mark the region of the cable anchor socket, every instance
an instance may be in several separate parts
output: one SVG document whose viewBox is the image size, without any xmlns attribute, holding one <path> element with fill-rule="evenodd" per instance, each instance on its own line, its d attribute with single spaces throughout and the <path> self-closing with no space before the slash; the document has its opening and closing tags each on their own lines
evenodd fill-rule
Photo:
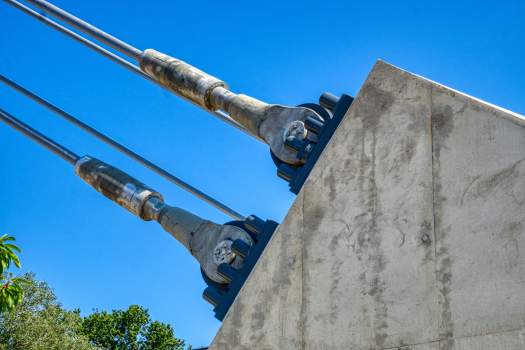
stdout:
<svg viewBox="0 0 525 350">
<path fill-rule="evenodd" d="M 312 110 L 304 107 L 289 107 L 273 104 L 268 104 L 248 96 L 230 92 L 227 84 L 220 80 L 182 61 L 148 48 L 140 55 L 139 66 L 142 71 L 174 91 L 205 108 L 214 111 L 220 109 L 228 113 L 232 119 L 236 121 L 269 145 L 273 153 L 285 163 L 296 165 L 302 164 L 294 155 L 285 149 L 283 137 L 290 123 L 303 123 L 309 116 L 313 115 L 321 120 L 320 116 Z"/>
</svg>

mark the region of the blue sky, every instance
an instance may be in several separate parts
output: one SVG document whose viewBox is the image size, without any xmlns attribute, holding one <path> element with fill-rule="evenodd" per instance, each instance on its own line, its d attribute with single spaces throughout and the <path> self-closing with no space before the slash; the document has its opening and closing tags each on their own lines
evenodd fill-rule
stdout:
<svg viewBox="0 0 525 350">
<path fill-rule="evenodd" d="M 388 1 L 360 2 L 268 1 L 264 2 L 170 1 L 74 1 L 56 0 L 51 2 L 141 50 L 152 48 L 183 60 L 227 82 L 233 92 L 246 94 L 263 101 L 291 106 L 316 101 L 323 92 L 355 95 L 378 58 L 414 73 L 520 114 L 525 115 L 525 1 Z M 221 324 L 213 316 L 212 307 L 200 297 L 205 286 L 197 263 L 182 246 L 153 222 L 144 222 L 99 194 L 76 176 L 71 165 L 2 123 L 0 127 L 0 181 L 4 200 L 0 203 L 0 234 L 8 233 L 16 237 L 22 251 L 22 272 L 33 271 L 52 286 L 66 308 L 81 308 L 85 316 L 94 308 L 102 310 L 123 309 L 134 303 L 148 308 L 153 318 L 172 325 L 177 336 L 196 346 L 209 345 Z M 267 146 L 88 49 L 0 1 L 0 73 L 36 93 L 242 213 L 281 222 L 296 197 L 276 174 Z M 18 93 L 0 83 L 0 107 L 80 155 L 89 154 L 122 169 L 162 193 L 166 202 L 218 223 L 230 221 L 229 217 Z"/>
</svg>

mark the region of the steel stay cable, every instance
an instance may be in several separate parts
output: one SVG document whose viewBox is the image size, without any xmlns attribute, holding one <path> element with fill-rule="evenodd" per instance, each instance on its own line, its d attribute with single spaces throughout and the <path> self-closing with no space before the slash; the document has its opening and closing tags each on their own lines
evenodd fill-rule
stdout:
<svg viewBox="0 0 525 350">
<path fill-rule="evenodd" d="M 142 51 L 112 36 L 82 20 L 51 4 L 45 1 L 24 0 L 28 3 L 47 13 L 72 27 L 101 42 L 109 46 L 123 54 L 137 61 L 139 58 Z"/>
<path fill-rule="evenodd" d="M 1 109 L 0 110 L 0 120 L 47 149 L 54 153 L 74 166 L 77 162 L 80 157 L 66 148 L 42 134 L 28 125 Z"/>
<path fill-rule="evenodd" d="M 264 143 L 264 141 L 247 129 L 235 121 L 227 114 L 222 111 L 212 111 L 205 108 L 177 93 L 143 72 L 138 67 L 107 50 L 101 47 L 79 35 L 34 11 L 14 0 L 2 0 L 5 2 L 65 35 L 98 53 L 151 82 L 188 102 L 213 115 L 225 122 Z"/>
<path fill-rule="evenodd" d="M 138 154 L 125 146 L 114 140 L 85 123 L 68 113 L 14 82 L 0 74 L 0 81 L 21 93 L 60 116 L 94 136 L 133 159 L 175 184 L 186 190 L 237 220 L 244 221 L 246 217 L 238 212 L 179 178 Z"/>
</svg>

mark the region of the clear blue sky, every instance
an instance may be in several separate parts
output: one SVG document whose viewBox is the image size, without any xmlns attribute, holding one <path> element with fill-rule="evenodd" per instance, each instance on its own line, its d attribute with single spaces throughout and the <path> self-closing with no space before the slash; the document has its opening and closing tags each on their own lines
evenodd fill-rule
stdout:
<svg viewBox="0 0 525 350">
<path fill-rule="evenodd" d="M 377 58 L 521 115 L 525 114 L 525 1 L 322 1 L 221 1 L 78 1 L 52 0 L 54 4 L 142 50 L 152 48 L 185 61 L 227 82 L 233 92 L 246 94 L 266 102 L 293 106 L 307 102 L 316 102 L 321 92 L 356 95 Z M 77 177 L 72 166 L 4 124 L 0 124 L 0 180 L 3 200 L 0 205 L 0 234 L 14 234 L 22 250 L 22 272 L 33 271 L 49 283 L 67 308 L 80 308 L 85 316 L 95 307 L 102 310 L 123 309 L 134 303 L 148 308 L 153 318 L 173 325 L 176 335 L 194 346 L 209 345 L 221 324 L 213 316 L 212 307 L 200 297 L 205 286 L 196 262 L 183 247 L 154 222 L 143 222 L 94 190 Z M 284 181 L 278 179 L 267 146 L 119 66 L 0 1 L 0 72 L 241 212 L 281 222 L 295 198 Z M 160 191 L 170 205 L 178 206 L 220 224 L 231 220 L 227 216 L 4 85 L 0 83 L 0 107 L 82 156 L 88 154 L 110 163 Z"/>
</svg>

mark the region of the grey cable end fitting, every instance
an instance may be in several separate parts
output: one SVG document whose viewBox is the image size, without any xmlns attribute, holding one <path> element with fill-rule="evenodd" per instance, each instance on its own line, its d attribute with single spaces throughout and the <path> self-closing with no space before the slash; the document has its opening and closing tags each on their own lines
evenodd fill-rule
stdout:
<svg viewBox="0 0 525 350">
<path fill-rule="evenodd" d="M 230 241 L 241 240 L 251 247 L 254 243 L 250 236 L 243 230 L 235 226 L 225 225 L 219 225 L 201 218 L 180 208 L 172 207 L 165 203 L 162 195 L 124 172 L 104 162 L 89 156 L 83 156 L 76 162 L 75 169 L 77 175 L 103 195 L 139 217 L 146 221 L 154 220 L 160 223 L 164 230 L 169 233 L 182 244 L 199 263 L 206 275 L 216 282 L 221 283 L 227 283 L 227 280 L 217 274 L 217 266 L 214 260 L 214 252 L 222 241 Z M 241 268 L 243 259 L 233 257 L 230 263 L 234 268 Z"/>
<path fill-rule="evenodd" d="M 120 170 L 95 158 L 86 155 L 80 158 L 75 165 L 75 171 L 77 175 L 103 195 L 142 219 L 149 222 L 152 219 L 144 214 L 144 207 L 146 202 L 152 198 L 157 198 L 163 201 L 163 196 L 161 194 Z"/>
<path fill-rule="evenodd" d="M 148 48 L 140 54 L 139 65 L 140 69 L 151 77 L 157 80 L 175 92 L 212 111 L 222 110 L 228 113 L 230 117 L 268 144 L 275 155 L 284 162 L 295 165 L 302 164 L 293 154 L 284 148 L 283 134 L 287 131 L 288 125 L 299 122 L 303 123 L 308 117 L 312 115 L 321 120 L 320 116 L 312 110 L 302 107 L 289 107 L 266 103 L 245 95 L 230 92 L 227 84 L 216 78 L 182 61 Z"/>
<path fill-rule="evenodd" d="M 209 278 L 218 283 L 227 283 L 228 281 L 219 275 L 217 271 L 217 264 L 214 259 L 214 252 L 220 249 L 219 245 L 237 240 L 243 242 L 249 246 L 253 245 L 253 241 L 249 235 L 243 230 L 235 226 L 225 225 L 219 225 L 199 217 L 180 208 L 170 206 L 157 198 L 151 198 L 145 203 L 144 210 L 145 215 L 161 224 L 162 228 L 180 242 L 200 264 L 204 272 Z M 230 260 L 221 259 L 230 264 L 235 268 L 242 268 L 242 258 L 236 258 L 234 253 Z"/>
<path fill-rule="evenodd" d="M 236 95 L 218 86 L 212 93 L 211 103 L 226 111 L 237 122 L 258 136 L 268 144 L 275 155 L 284 162 L 294 165 L 301 165 L 300 161 L 296 158 L 294 154 L 287 150 L 284 146 L 283 134 L 288 130 L 290 125 L 301 124 L 309 117 L 313 115 L 322 120 L 318 114 L 308 108 L 300 107 L 289 107 L 266 103 L 242 94 Z"/>
<path fill-rule="evenodd" d="M 228 90 L 228 85 L 222 81 L 182 61 L 151 49 L 147 49 L 141 53 L 139 60 L 139 67 L 144 72 L 179 94 L 204 107 L 212 111 L 220 109 L 214 106 L 210 102 L 211 92 L 218 87 L 222 87 Z"/>
</svg>

